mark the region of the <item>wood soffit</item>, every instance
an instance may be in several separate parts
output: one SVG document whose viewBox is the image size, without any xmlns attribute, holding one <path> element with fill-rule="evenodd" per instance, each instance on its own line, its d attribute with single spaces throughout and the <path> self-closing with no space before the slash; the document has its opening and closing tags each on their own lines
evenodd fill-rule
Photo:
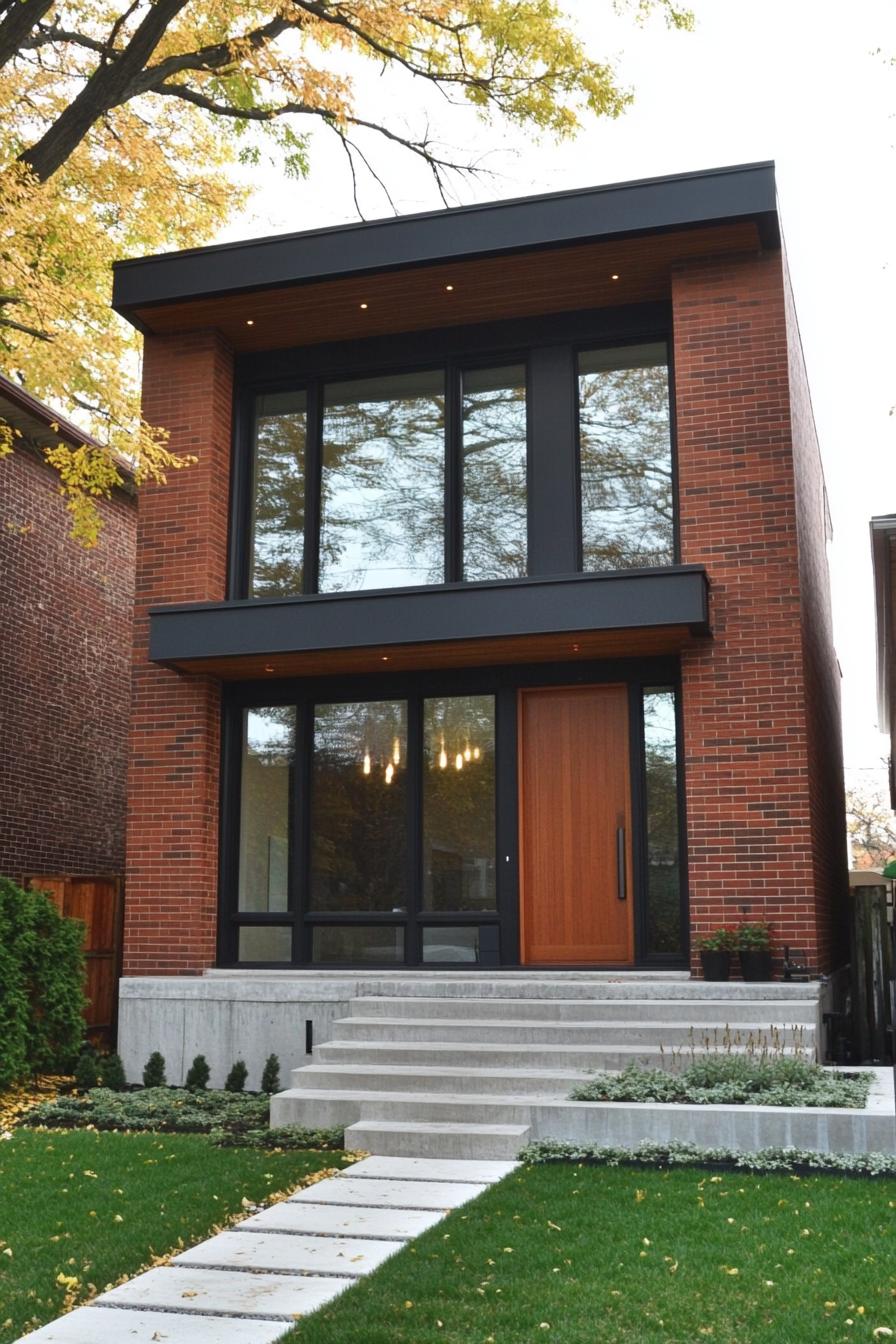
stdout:
<svg viewBox="0 0 896 1344">
<path fill-rule="evenodd" d="M 696 638 L 686 626 L 679 625 L 628 630 L 612 630 L 425 643 L 263 655 L 226 656 L 179 660 L 167 666 L 189 674 L 207 675 L 222 680 L 276 680 L 281 678 L 358 675 L 525 663 L 586 661 L 598 658 L 626 658 L 671 654 L 694 642 Z"/>
<path fill-rule="evenodd" d="M 669 300 L 673 266 L 693 258 L 758 251 L 761 243 L 755 220 L 736 223 L 408 268 L 134 309 L 133 315 L 150 334 L 165 335 L 217 328 L 236 351 L 263 351 L 544 314 Z"/>
</svg>

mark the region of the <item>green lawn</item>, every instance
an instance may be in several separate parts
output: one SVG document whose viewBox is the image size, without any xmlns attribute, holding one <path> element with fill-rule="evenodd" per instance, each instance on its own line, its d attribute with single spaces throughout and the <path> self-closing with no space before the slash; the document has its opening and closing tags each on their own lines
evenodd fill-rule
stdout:
<svg viewBox="0 0 896 1344">
<path fill-rule="evenodd" d="M 267 1152 L 253 1148 L 219 1149 L 202 1135 L 123 1134 L 82 1131 L 39 1132 L 17 1129 L 10 1140 L 0 1142 L 0 1344 L 57 1316 L 67 1305 L 87 1300 L 94 1291 L 134 1273 L 157 1257 L 200 1240 L 242 1208 L 242 1200 L 256 1201 L 296 1185 L 318 1169 L 345 1165 L 345 1155 L 333 1152 Z"/>
<path fill-rule="evenodd" d="M 671 1171 L 556 1165 L 524 1168 L 425 1235 L 367 1279 L 289 1333 L 292 1344 L 612 1344 L 828 1344 L 896 1339 L 896 1180 L 723 1174 L 688 1168 Z"/>
</svg>

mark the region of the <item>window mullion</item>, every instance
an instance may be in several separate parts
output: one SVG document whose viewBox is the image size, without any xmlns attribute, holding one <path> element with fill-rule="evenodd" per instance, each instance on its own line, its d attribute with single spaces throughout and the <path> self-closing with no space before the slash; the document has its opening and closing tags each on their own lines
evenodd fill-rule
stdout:
<svg viewBox="0 0 896 1344">
<path fill-rule="evenodd" d="M 462 447 L 461 370 L 454 362 L 448 362 L 445 371 L 445 582 L 459 582 L 463 577 L 463 466 Z"/>
<path fill-rule="evenodd" d="M 307 394 L 306 463 L 305 474 L 304 569 L 304 594 L 312 594 L 318 592 L 319 580 L 319 552 L 321 528 L 323 385 L 319 380 L 309 384 Z"/>
</svg>

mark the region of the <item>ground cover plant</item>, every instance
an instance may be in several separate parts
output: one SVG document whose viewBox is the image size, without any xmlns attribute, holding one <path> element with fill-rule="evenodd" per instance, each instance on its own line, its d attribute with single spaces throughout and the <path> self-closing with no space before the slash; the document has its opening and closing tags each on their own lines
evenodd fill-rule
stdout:
<svg viewBox="0 0 896 1344">
<path fill-rule="evenodd" d="M 32 1131 L 18 1128 L 0 1146 L 0 1344 L 6 1344 L 124 1277 L 129 1277 L 164 1256 L 209 1235 L 254 1204 L 351 1161 L 344 1153 L 316 1151 L 286 1152 L 246 1148 L 231 1152 L 216 1148 L 204 1135 L 178 1135 Z"/>
<path fill-rule="evenodd" d="M 698 1169 L 602 1168 L 569 1164 L 525 1167 L 429 1231 L 375 1273 L 295 1328 L 286 1338 L 294 1344 L 701 1344 L 835 1344 L 896 1338 L 896 1214 L 896 1179 L 754 1175 Z"/>
<path fill-rule="evenodd" d="M 597 1073 L 570 1092 L 571 1099 L 587 1101 L 652 1102 L 698 1104 L 741 1104 L 802 1107 L 863 1108 L 866 1103 L 871 1080 L 867 1073 L 849 1076 L 833 1073 L 806 1059 L 790 1056 L 766 1057 L 732 1053 L 707 1055 L 678 1072 L 640 1067 L 634 1063 L 619 1073 Z"/>
<path fill-rule="evenodd" d="M 209 1134 L 219 1142 L 242 1146 L 285 1147 L 342 1149 L 342 1131 L 338 1129 L 309 1130 L 293 1127 L 273 1131 L 268 1128 L 270 1097 L 266 1094 L 248 1094 L 223 1090 L 191 1090 L 166 1087 L 153 1087 L 122 1093 L 102 1088 L 93 1088 L 84 1096 L 61 1096 L 32 1108 L 20 1122 L 26 1126 L 59 1129 L 80 1129 L 89 1126 L 105 1131 L 152 1131 L 160 1133 L 186 1133 Z"/>
</svg>

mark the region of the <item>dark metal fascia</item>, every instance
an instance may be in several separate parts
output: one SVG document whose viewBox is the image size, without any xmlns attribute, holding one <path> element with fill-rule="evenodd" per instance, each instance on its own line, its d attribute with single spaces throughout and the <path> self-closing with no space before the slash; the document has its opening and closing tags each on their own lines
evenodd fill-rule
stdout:
<svg viewBox="0 0 896 1344">
<path fill-rule="evenodd" d="M 747 219 L 756 219 L 764 248 L 780 246 L 773 162 L 762 162 L 466 206 L 120 261 L 114 265 L 113 308 L 126 317 L 137 308 L 441 262 L 574 244 L 579 242 Z"/>
<path fill-rule="evenodd" d="M 150 660 L 171 664 L 213 658 L 304 653 L 500 638 L 679 625 L 696 634 L 708 631 L 708 583 L 702 566 L 679 566 L 653 570 L 394 590 L 152 608 L 150 612 Z"/>
</svg>

